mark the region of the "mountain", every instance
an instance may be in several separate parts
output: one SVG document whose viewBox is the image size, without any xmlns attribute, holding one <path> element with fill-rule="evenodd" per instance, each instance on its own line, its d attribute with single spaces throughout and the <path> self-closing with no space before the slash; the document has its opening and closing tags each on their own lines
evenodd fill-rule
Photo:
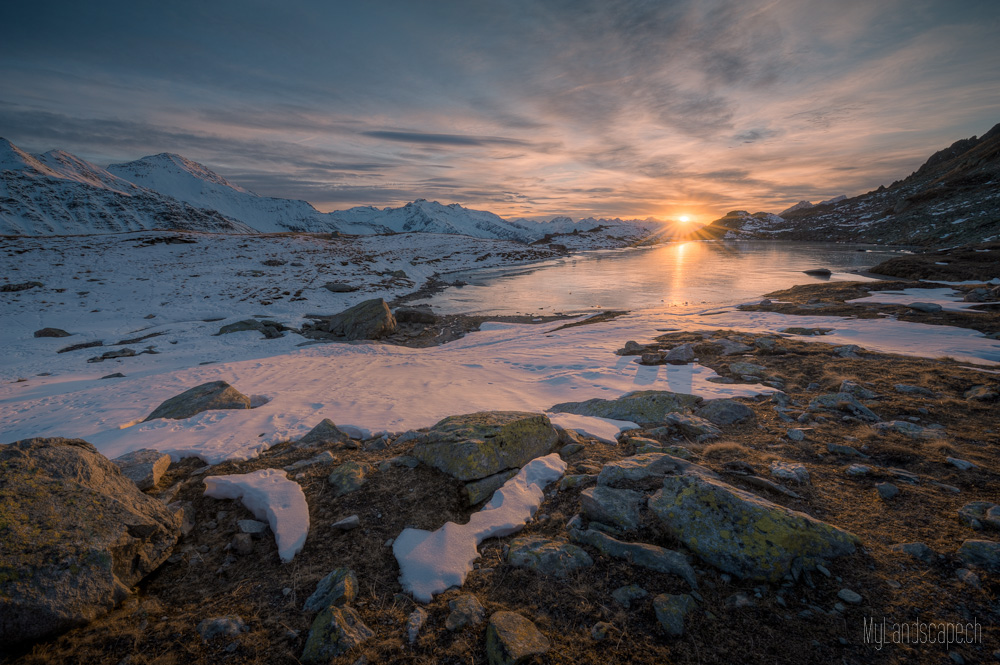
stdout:
<svg viewBox="0 0 1000 665">
<path fill-rule="evenodd" d="M 468 235 L 474 237 L 512 240 L 522 242 L 530 242 L 542 234 L 521 223 L 506 221 L 492 212 L 467 209 L 457 204 L 444 205 L 437 202 L 420 199 L 399 208 L 358 207 L 329 213 L 340 228 L 349 233 L 370 233 L 389 232 L 393 233 L 418 232 Z"/>
<path fill-rule="evenodd" d="M 809 201 L 805 200 L 799 202 L 777 214 L 782 217 L 789 213 L 790 213 L 811 208 L 818 206 L 834 204 L 846 199 L 846 195 L 842 195 L 814 204 Z"/>
<path fill-rule="evenodd" d="M 39 155 L 30 155 L 0 137 L 0 235 L 47 235 L 120 232 L 158 228 L 168 228 L 233 233 L 251 233 L 250 228 L 213 210 L 203 210 L 126 181 L 97 166 L 63 152 L 55 151 Z"/>
<path fill-rule="evenodd" d="M 963 139 L 931 155 L 919 169 L 904 179 L 853 198 L 836 198 L 813 206 L 798 204 L 780 214 L 764 218 L 762 212 L 751 216 L 737 210 L 707 226 L 705 232 L 716 237 L 855 242 L 941 247 L 991 241 L 1000 238 L 1000 123 L 981 137 Z"/>
</svg>

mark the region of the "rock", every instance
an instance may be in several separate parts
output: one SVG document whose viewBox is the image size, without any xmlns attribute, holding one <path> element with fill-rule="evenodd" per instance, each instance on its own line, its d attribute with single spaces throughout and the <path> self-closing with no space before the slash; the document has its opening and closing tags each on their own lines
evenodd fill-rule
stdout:
<svg viewBox="0 0 1000 665">
<path fill-rule="evenodd" d="M 248 629 L 241 617 L 237 615 L 228 615 L 224 616 L 205 619 L 198 624 L 197 629 L 203 640 L 207 642 L 218 637 L 236 637 Z"/>
<path fill-rule="evenodd" d="M 426 305 L 425 306 L 407 307 L 400 307 L 395 310 L 394 315 L 398 323 L 433 324 L 437 322 L 438 318 L 431 310 L 430 306 Z"/>
<path fill-rule="evenodd" d="M 876 488 L 880 498 L 884 500 L 889 500 L 895 498 L 900 492 L 897 486 L 887 482 L 877 483 Z"/>
<path fill-rule="evenodd" d="M 785 352 L 782 348 L 778 346 L 776 339 L 768 337 L 761 337 L 754 340 L 754 347 L 761 355 L 768 355 L 781 353 Z M 769 306 L 773 304 L 770 300 L 765 300 L 760 303 L 761 306 Z"/>
<path fill-rule="evenodd" d="M 836 411 L 848 413 L 859 419 L 871 422 L 881 421 L 879 417 L 855 398 L 852 394 L 841 392 L 818 396 L 811 400 L 808 407 L 808 411 Z"/>
<path fill-rule="evenodd" d="M 337 462 L 337 458 L 328 450 L 311 458 L 300 460 L 289 465 L 283 467 L 284 470 L 290 472 L 305 468 L 310 466 L 332 464 Z"/>
<path fill-rule="evenodd" d="M 625 489 L 617 489 L 600 485 L 595 488 L 590 488 L 582 491 L 580 495 L 582 512 L 590 520 L 627 530 L 637 529 L 640 523 L 640 508 L 646 497 L 639 492 Z"/>
<path fill-rule="evenodd" d="M 912 543 L 904 543 L 893 545 L 891 548 L 892 551 L 904 553 L 909 555 L 929 565 L 935 561 L 936 556 L 933 550 L 923 542 L 914 542 Z"/>
<path fill-rule="evenodd" d="M 355 600 L 358 588 L 358 582 L 354 572 L 347 568 L 336 568 L 319 581 L 316 589 L 304 603 L 303 612 L 315 612 L 329 606 L 334 606 L 348 605 Z"/>
<path fill-rule="evenodd" d="M 818 268 L 814 269 L 809 269 L 802 272 L 807 275 L 816 276 L 823 276 L 828 277 L 832 275 L 832 271 L 828 269 L 824 268 Z"/>
<path fill-rule="evenodd" d="M 944 434 L 941 430 L 923 427 L 911 422 L 900 420 L 894 421 L 882 422 L 876 423 L 876 428 L 879 433 L 896 432 L 903 434 L 908 437 L 914 439 L 923 439 L 925 440 L 943 438 Z"/>
<path fill-rule="evenodd" d="M 977 465 L 971 462 L 957 458 L 951 457 L 946 457 L 946 462 L 950 464 L 956 468 L 962 471 L 966 471 L 977 467 Z"/>
<path fill-rule="evenodd" d="M 646 365 L 658 365 L 664 363 L 664 355 L 659 352 L 643 352 L 640 357 L 639 364 Z"/>
<path fill-rule="evenodd" d="M 314 620 L 300 661 L 309 664 L 325 663 L 374 637 L 374 632 L 366 626 L 353 608 L 330 606 L 323 610 Z"/>
<path fill-rule="evenodd" d="M 348 461 L 338 466 L 328 477 L 328 482 L 334 489 L 334 496 L 339 497 L 358 490 L 366 483 L 366 477 L 374 471 L 374 467 L 366 462 Z"/>
<path fill-rule="evenodd" d="M 476 596 L 469 593 L 459 595 L 449 602 L 449 608 L 452 610 L 446 620 L 446 628 L 450 631 L 455 631 L 470 625 L 476 625 L 482 622 L 485 616 L 485 610 Z"/>
<path fill-rule="evenodd" d="M 269 527 L 267 523 L 255 520 L 247 519 L 241 519 L 237 523 L 240 532 L 252 535 L 257 535 L 265 533 Z"/>
<path fill-rule="evenodd" d="M 515 612 L 500 611 L 491 615 L 487 631 L 487 657 L 489 665 L 515 665 L 526 662 L 530 657 L 544 654 L 550 649 L 551 643 L 535 626 L 530 620 Z"/>
<path fill-rule="evenodd" d="M 128 596 L 129 589 L 167 560 L 178 539 L 180 528 L 176 514 L 161 502 L 144 494 L 88 442 L 77 439 L 35 438 L 0 446 L 0 644 L 8 646 L 53 635 L 101 617 Z"/>
<path fill-rule="evenodd" d="M 843 380 L 838 392 L 851 394 L 853 396 L 858 399 L 875 399 L 877 394 L 853 381 L 847 380 Z"/>
<path fill-rule="evenodd" d="M 375 298 L 360 303 L 328 318 L 325 322 L 325 331 L 350 340 L 368 340 L 377 339 L 393 333 L 396 328 L 396 321 L 385 301 L 380 298 Z"/>
<path fill-rule="evenodd" d="M 109 351 L 108 351 L 99 356 L 92 357 L 87 360 L 88 363 L 95 363 L 110 359 L 129 357 L 133 357 L 137 354 L 133 349 L 127 348 Z"/>
<path fill-rule="evenodd" d="M 740 342 L 736 342 L 725 338 L 720 338 L 703 343 L 696 346 L 696 351 L 710 355 L 714 354 L 726 356 L 733 355 L 740 355 L 752 351 L 752 347 Z"/>
<path fill-rule="evenodd" d="M 904 305 L 910 309 L 926 313 L 934 313 L 941 312 L 943 308 L 941 305 L 934 303 L 918 302 L 914 302 Z"/>
<path fill-rule="evenodd" d="M 625 356 L 632 355 L 639 355 L 646 351 L 646 346 L 640 344 L 630 339 L 621 350 L 616 351 L 617 355 Z"/>
<path fill-rule="evenodd" d="M 695 411 L 695 416 L 706 420 L 717 426 L 727 426 L 751 421 L 755 419 L 755 413 L 750 407 L 731 399 L 716 399 L 705 402 L 703 406 Z"/>
<path fill-rule="evenodd" d="M 895 384 L 893 389 L 902 394 L 913 394 L 931 397 L 935 396 L 934 392 L 926 388 L 905 384 Z"/>
<path fill-rule="evenodd" d="M 809 482 L 809 473 L 803 464 L 786 463 L 778 461 L 772 461 L 770 467 L 770 472 L 772 476 L 784 480 L 789 480 L 801 484 Z"/>
<path fill-rule="evenodd" d="M 965 399 L 980 402 L 992 402 L 1000 399 L 1000 387 L 985 385 L 979 385 L 967 390 L 964 394 Z"/>
<path fill-rule="evenodd" d="M 630 609 L 633 602 L 648 597 L 649 592 L 637 585 L 633 584 L 620 587 L 611 593 L 612 598 L 619 604 L 626 609 Z"/>
<path fill-rule="evenodd" d="M 560 481 L 559 487 L 560 491 L 581 487 L 595 483 L 596 483 L 598 475 L 594 474 L 577 474 L 573 475 L 565 475 Z"/>
<path fill-rule="evenodd" d="M 240 533 L 235 535 L 230 543 L 230 549 L 241 555 L 250 555 L 253 551 L 253 542 L 251 534 Z"/>
<path fill-rule="evenodd" d="M 139 490 L 149 489 L 157 485 L 170 464 L 170 457 L 152 449 L 140 449 L 111 460 L 121 471 L 127 477 L 135 483 Z"/>
<path fill-rule="evenodd" d="M 654 597 L 653 604 L 657 620 L 668 636 L 677 637 L 683 635 L 685 619 L 688 614 L 696 608 L 696 603 L 693 597 L 688 594 L 675 595 L 671 594 L 662 594 Z"/>
<path fill-rule="evenodd" d="M 358 515 L 352 515 L 336 522 L 331 525 L 332 529 L 340 531 L 350 531 L 360 526 L 360 519 Z"/>
<path fill-rule="evenodd" d="M 214 381 L 197 386 L 186 391 L 161 403 L 143 422 L 159 418 L 174 419 L 178 420 L 188 418 L 208 410 L 235 409 L 250 409 L 250 398 L 237 390 L 224 381 Z"/>
<path fill-rule="evenodd" d="M 767 368 L 757 364 L 744 362 L 733 362 L 729 364 L 729 370 L 731 373 L 743 376 L 750 376 L 758 378 L 764 377 L 768 371 Z"/>
<path fill-rule="evenodd" d="M 862 453 L 853 447 L 834 443 L 827 443 L 827 449 L 830 453 L 842 456 L 866 458 L 866 460 L 868 456 Z"/>
<path fill-rule="evenodd" d="M 505 470 L 522 467 L 531 460 L 550 453 L 557 441 L 557 434 L 546 415 L 536 413 L 495 411 L 453 416 L 443 419 L 431 428 L 426 437 L 415 444 L 412 455 L 421 461 L 436 468 L 457 479 L 465 481 L 482 479 Z"/>
<path fill-rule="evenodd" d="M 843 346 L 835 347 L 832 352 L 832 355 L 839 358 L 856 359 L 862 357 L 858 354 L 863 350 L 858 345 L 845 345 Z"/>
<path fill-rule="evenodd" d="M 192 502 L 188 501 L 176 501 L 166 505 L 180 525 L 180 534 L 183 536 L 188 536 L 195 526 L 195 511 Z"/>
<path fill-rule="evenodd" d="M 691 395 L 666 391 L 639 391 L 627 394 L 615 400 L 593 399 L 582 402 L 570 402 L 558 404 L 552 407 L 549 411 L 622 420 L 638 423 L 663 423 L 667 414 L 685 412 L 700 405 L 703 400 L 699 397 Z"/>
<path fill-rule="evenodd" d="M 792 428 L 786 431 L 786 436 L 789 440 L 796 441 L 803 441 L 806 436 L 806 430 L 801 428 Z"/>
<path fill-rule="evenodd" d="M 29 282 L 17 283 L 11 283 L 0 285 L 0 292 L 18 292 L 28 290 L 32 288 L 40 288 L 44 286 L 43 283 L 35 281 L 27 281 Z"/>
<path fill-rule="evenodd" d="M 284 327 L 277 322 L 271 321 L 252 319 L 247 319 L 222 326 L 216 335 L 221 335 L 238 332 L 249 331 L 257 331 L 262 333 L 265 338 L 271 339 L 282 337 Z"/>
<path fill-rule="evenodd" d="M 844 602 L 850 604 L 859 604 L 863 601 L 861 595 L 847 588 L 843 588 L 838 592 L 837 597 Z"/>
<path fill-rule="evenodd" d="M 958 510 L 958 516 L 960 522 L 969 526 L 975 530 L 982 530 L 987 519 L 988 512 L 997 507 L 996 504 L 985 501 L 975 501 L 967 504 Z"/>
<path fill-rule="evenodd" d="M 338 428 L 331 419 L 324 419 L 293 445 L 297 448 L 346 443 L 350 440 L 349 436 Z"/>
<path fill-rule="evenodd" d="M 634 565 L 658 572 L 672 574 L 682 578 L 695 590 L 698 586 L 695 572 L 683 554 L 651 544 L 622 542 L 603 533 L 592 529 L 584 531 L 573 529 L 570 536 L 574 541 L 592 546 L 602 554 L 627 561 Z"/>
<path fill-rule="evenodd" d="M 122 373 L 118 372 L 110 374 L 101 377 L 101 379 L 119 378 L 123 378 L 126 376 Z"/>
<path fill-rule="evenodd" d="M 981 588 L 981 581 L 979 576 L 971 570 L 965 568 L 956 569 L 956 577 L 962 582 L 967 585 L 977 589 Z"/>
<path fill-rule="evenodd" d="M 580 452 L 585 449 L 585 445 L 578 443 L 571 443 L 564 446 L 559 450 L 560 457 L 565 460 Z"/>
<path fill-rule="evenodd" d="M 692 363 L 695 358 L 695 354 L 692 344 L 682 344 L 671 349 L 662 357 L 665 363 L 678 365 Z"/>
<path fill-rule="evenodd" d="M 70 333 L 64 330 L 50 327 L 46 327 L 35 331 L 32 335 L 36 338 L 57 338 L 70 336 Z"/>
<path fill-rule="evenodd" d="M 865 465 L 860 465 L 856 464 L 854 465 L 850 465 L 846 470 L 846 475 L 853 477 L 859 477 L 867 475 L 871 472 L 871 468 Z"/>
<path fill-rule="evenodd" d="M 958 551 L 958 556 L 963 562 L 995 574 L 1000 573 L 1000 543 L 992 541 L 978 540 L 965 540 Z"/>
<path fill-rule="evenodd" d="M 633 485 L 651 481 L 655 485 L 659 485 L 663 477 L 678 470 L 683 462 L 667 454 L 656 452 L 650 452 L 628 457 L 605 464 L 598 477 L 598 484 L 612 487 L 616 487 L 626 484 Z"/>
<path fill-rule="evenodd" d="M 710 477 L 694 474 L 686 474 L 678 476 L 667 476 L 661 489 L 649 498 L 648 504 L 667 534 L 680 541 L 704 560 L 723 571 L 742 578 L 776 581 L 791 571 L 793 563 L 806 570 L 825 560 L 854 552 L 859 541 L 854 535 L 802 513 L 790 510 Z"/>
<path fill-rule="evenodd" d="M 420 631 L 428 616 L 426 610 L 418 607 L 410 614 L 407 620 L 407 639 L 409 644 L 413 645 L 416 641 Z"/>
<path fill-rule="evenodd" d="M 594 624 L 594 625 L 591 629 L 591 637 L 596 641 L 603 641 L 614 628 L 610 623 L 601 621 Z"/>
<path fill-rule="evenodd" d="M 496 491 L 508 480 L 517 474 L 520 469 L 510 469 L 476 481 L 465 484 L 465 490 L 466 498 L 468 505 L 473 506 L 478 504 L 491 498 Z"/>
<path fill-rule="evenodd" d="M 538 536 L 517 537 L 510 542 L 507 557 L 508 563 L 516 567 L 533 569 L 542 574 L 563 578 L 575 570 L 593 565 L 593 560 L 583 549 L 566 541 Z"/>
<path fill-rule="evenodd" d="M 665 415 L 664 420 L 667 424 L 666 426 L 675 430 L 683 436 L 692 439 L 697 442 L 701 442 L 717 438 L 721 435 L 721 431 L 714 425 L 710 422 L 696 416 L 682 413 L 669 413 Z"/>
<path fill-rule="evenodd" d="M 354 292 L 358 290 L 358 287 L 346 283 L 338 282 L 328 282 L 322 286 L 333 293 L 341 293 Z"/>
</svg>

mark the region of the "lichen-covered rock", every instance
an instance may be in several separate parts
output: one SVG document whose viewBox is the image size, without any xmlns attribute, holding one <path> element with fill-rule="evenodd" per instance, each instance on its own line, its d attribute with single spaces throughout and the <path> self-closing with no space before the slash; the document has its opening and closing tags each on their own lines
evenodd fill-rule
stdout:
<svg viewBox="0 0 1000 665">
<path fill-rule="evenodd" d="M 51 635 L 85 624 L 108 612 L 128 595 L 129 589 L 166 560 L 178 539 L 179 525 L 174 513 L 161 502 L 142 493 L 120 470 L 86 441 L 54 438 L 24 440 L 0 447 L 0 644 L 10 645 Z"/>
<path fill-rule="evenodd" d="M 665 416 L 664 421 L 668 427 L 674 428 L 680 435 L 700 442 L 713 439 L 718 438 L 721 432 L 716 426 L 707 420 L 693 415 L 682 413 L 670 413 Z"/>
<path fill-rule="evenodd" d="M 339 429 L 332 420 L 327 418 L 322 421 L 313 428 L 293 445 L 297 448 L 310 447 L 322 445 L 337 444 L 346 443 L 349 439 L 348 435 Z"/>
<path fill-rule="evenodd" d="M 510 469 L 476 481 L 465 484 L 465 490 L 466 498 L 469 505 L 473 506 L 491 498 L 494 493 L 508 480 L 517 474 L 520 469 Z"/>
<path fill-rule="evenodd" d="M 802 513 L 793 511 L 709 477 L 693 474 L 665 477 L 663 488 L 650 497 L 649 506 L 668 533 L 715 567 L 741 578 L 777 581 L 790 571 L 794 562 L 810 570 L 821 559 L 829 559 L 854 552 L 858 541 L 854 535 Z"/>
<path fill-rule="evenodd" d="M 524 662 L 533 656 L 545 654 L 551 647 L 550 641 L 544 636 L 530 620 L 515 612 L 499 611 L 491 616 L 487 632 L 487 657 L 490 665 L 516 665 Z"/>
<path fill-rule="evenodd" d="M 688 614 L 697 607 L 693 597 L 688 594 L 662 594 L 655 597 L 653 601 L 654 608 L 657 619 L 666 634 L 672 637 L 678 637 L 683 635 L 685 619 Z"/>
<path fill-rule="evenodd" d="M 572 571 L 593 565 L 593 559 L 581 548 L 562 540 L 548 538 L 541 536 L 517 537 L 510 543 L 507 558 L 509 563 L 516 567 L 533 569 L 540 573 L 563 579 Z"/>
<path fill-rule="evenodd" d="M 743 362 L 732 362 L 729 366 L 730 372 L 743 376 L 764 377 L 767 371 L 767 368 L 758 364 Z"/>
<path fill-rule="evenodd" d="M 188 418 L 208 410 L 233 409 L 247 409 L 251 408 L 249 397 L 243 394 L 224 381 L 214 381 L 197 386 L 186 391 L 161 403 L 143 422 L 158 418 L 179 419 Z"/>
<path fill-rule="evenodd" d="M 676 472 L 678 468 L 677 459 L 667 454 L 656 452 L 648 452 L 610 462 L 604 465 L 598 477 L 598 484 L 613 487 L 619 487 L 625 484 L 634 484 L 649 481 L 654 482 L 658 486 L 665 475 Z"/>
<path fill-rule="evenodd" d="M 837 411 L 850 414 L 862 420 L 876 423 L 880 420 L 879 416 L 873 412 L 860 402 L 851 393 L 842 392 L 823 395 L 817 397 L 810 401 L 808 408 L 811 411 Z"/>
<path fill-rule="evenodd" d="M 363 623 L 360 617 L 353 608 L 330 606 L 323 610 L 313 622 L 301 659 L 302 663 L 325 663 L 374 637 L 374 632 Z"/>
<path fill-rule="evenodd" d="M 170 464 L 170 457 L 153 449 L 141 449 L 125 454 L 111 461 L 120 468 L 123 474 L 135 483 L 139 490 L 149 489 L 157 485 Z"/>
<path fill-rule="evenodd" d="M 450 613 L 446 620 L 446 628 L 450 631 L 455 631 L 470 625 L 476 625 L 482 622 L 485 616 L 485 609 L 474 594 L 466 593 L 458 596 L 449 602 Z"/>
<path fill-rule="evenodd" d="M 626 489 L 617 489 L 599 484 L 597 487 L 584 490 L 580 494 L 582 512 L 590 520 L 627 530 L 633 530 L 638 528 L 640 524 L 640 509 L 646 498 L 642 493 Z"/>
<path fill-rule="evenodd" d="M 325 330 L 335 335 L 344 337 L 349 340 L 369 340 L 378 339 L 394 332 L 397 325 L 396 320 L 386 302 L 381 297 L 364 301 L 328 318 L 325 324 Z"/>
<path fill-rule="evenodd" d="M 694 413 L 698 417 L 704 419 L 718 426 L 726 426 L 750 421 L 755 418 L 755 413 L 750 407 L 731 399 L 716 399 L 708 401 Z"/>
<path fill-rule="evenodd" d="M 334 489 L 334 496 L 339 497 L 358 490 L 366 483 L 368 475 L 374 471 L 374 467 L 369 463 L 354 461 L 350 461 L 338 466 L 328 477 L 328 482 Z"/>
<path fill-rule="evenodd" d="M 591 529 L 584 531 L 573 529 L 570 533 L 574 541 L 592 546 L 603 554 L 628 561 L 634 565 L 658 572 L 676 575 L 682 578 L 693 588 L 698 588 L 695 572 L 683 554 L 647 543 L 633 543 L 623 542 L 601 532 Z"/>
<path fill-rule="evenodd" d="M 455 478 L 464 481 L 478 480 L 505 470 L 520 467 L 533 459 L 549 454 L 559 439 L 547 416 L 539 413 L 492 411 L 447 417 L 437 423 L 413 448 L 413 456 Z"/>
<path fill-rule="evenodd" d="M 666 391 L 640 391 L 627 394 L 615 400 L 593 399 L 582 402 L 570 402 L 558 404 L 552 407 L 549 411 L 630 421 L 641 424 L 648 423 L 663 423 L 667 413 L 685 412 L 700 405 L 703 400 L 697 396 Z"/>
<path fill-rule="evenodd" d="M 353 571 L 347 568 L 336 568 L 320 580 L 315 591 L 306 601 L 303 608 L 307 612 L 315 612 L 332 605 L 339 606 L 352 603 L 357 596 L 358 581 Z"/>
</svg>

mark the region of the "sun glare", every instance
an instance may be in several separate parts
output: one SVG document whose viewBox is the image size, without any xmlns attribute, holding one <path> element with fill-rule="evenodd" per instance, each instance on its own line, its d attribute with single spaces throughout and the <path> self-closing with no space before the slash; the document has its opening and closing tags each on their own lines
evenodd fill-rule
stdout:
<svg viewBox="0 0 1000 665">
<path fill-rule="evenodd" d="M 678 218 L 680 222 L 685 223 L 689 222 L 690 221 L 690 217 L 686 215 L 683 215 Z"/>
</svg>

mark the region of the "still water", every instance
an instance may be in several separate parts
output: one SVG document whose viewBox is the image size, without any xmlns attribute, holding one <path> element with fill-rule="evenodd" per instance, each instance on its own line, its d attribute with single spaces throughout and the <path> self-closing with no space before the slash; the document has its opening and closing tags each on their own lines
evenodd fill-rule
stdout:
<svg viewBox="0 0 1000 665">
<path fill-rule="evenodd" d="M 901 252 L 897 249 L 859 245 L 777 242 L 697 242 L 667 243 L 653 247 L 589 252 L 533 266 L 452 273 L 446 279 L 468 281 L 467 287 L 451 288 L 426 300 L 438 313 L 527 314 L 580 313 L 605 309 L 633 310 L 668 306 L 685 312 L 752 301 L 770 291 L 825 279 L 804 275 L 803 270 L 826 267 L 835 273 L 830 280 L 866 280 L 848 271 L 862 271 Z"/>
</svg>

